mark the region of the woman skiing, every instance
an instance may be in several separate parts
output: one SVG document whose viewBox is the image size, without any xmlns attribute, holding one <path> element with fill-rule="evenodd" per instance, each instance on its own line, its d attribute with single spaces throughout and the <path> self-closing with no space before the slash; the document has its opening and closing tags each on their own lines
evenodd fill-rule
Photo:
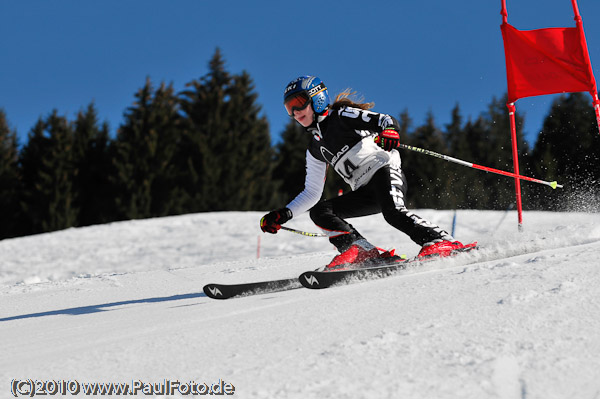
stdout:
<svg viewBox="0 0 600 399">
<path fill-rule="evenodd" d="M 309 210 L 312 221 L 328 234 L 330 242 L 341 252 L 325 268 L 333 270 L 347 264 L 374 264 L 378 259 L 391 257 L 389 252 L 382 253 L 344 219 L 381 213 L 387 223 L 406 234 L 422 248 L 418 256 L 422 257 L 435 255 L 446 256 L 465 246 L 439 227 L 428 222 L 407 209 L 404 201 L 407 189 L 406 180 L 401 167 L 400 153 L 396 150 L 399 144 L 399 124 L 391 115 L 371 112 L 372 103 L 357 103 L 349 99 L 350 91 L 342 92 L 331 105 L 326 85 L 316 76 L 302 76 L 288 83 L 284 92 L 284 105 L 288 113 L 313 136 L 306 154 L 306 174 L 304 190 L 283 208 L 270 212 L 260 220 L 261 231 L 274 234 L 289 220 Z M 319 202 L 322 195 L 328 164 L 353 188 L 351 192 L 332 199 Z"/>
</svg>

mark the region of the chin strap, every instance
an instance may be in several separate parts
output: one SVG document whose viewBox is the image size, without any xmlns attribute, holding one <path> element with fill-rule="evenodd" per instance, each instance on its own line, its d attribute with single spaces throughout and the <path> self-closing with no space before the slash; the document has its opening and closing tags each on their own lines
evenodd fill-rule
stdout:
<svg viewBox="0 0 600 399">
<path fill-rule="evenodd" d="M 314 118 L 317 123 L 320 123 L 324 121 L 329 114 L 329 108 L 327 108 L 323 113 L 319 114 L 318 115 L 315 111 Z"/>
</svg>

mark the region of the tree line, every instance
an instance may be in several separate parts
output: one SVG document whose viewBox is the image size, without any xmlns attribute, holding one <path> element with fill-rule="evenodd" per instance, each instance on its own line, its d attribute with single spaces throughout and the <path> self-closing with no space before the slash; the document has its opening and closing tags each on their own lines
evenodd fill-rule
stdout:
<svg viewBox="0 0 600 399">
<path fill-rule="evenodd" d="M 165 83 L 155 86 L 149 79 L 135 94 L 133 103 L 124 113 L 124 121 L 112 138 L 106 122 L 101 123 L 93 103 L 82 109 L 72 121 L 55 110 L 31 127 L 24 146 L 18 146 L 16 131 L 10 129 L 6 113 L 0 108 L 0 239 L 108 222 L 200 212 L 266 210 L 284 205 L 303 189 L 305 152 L 310 136 L 292 120 L 285 126 L 278 144 L 273 147 L 266 117 L 262 115 L 251 77 L 246 72 L 230 74 L 218 48 L 210 61 L 208 74 L 188 83 L 180 93 Z M 557 180 L 566 186 L 560 191 L 522 181 L 524 209 L 555 210 L 598 210 L 600 167 L 600 141 L 593 109 L 585 94 L 575 93 L 562 96 L 555 100 L 534 146 L 530 148 L 522 134 L 523 118 L 517 114 L 517 135 L 519 143 L 521 173 L 546 180 Z M 401 128 L 401 138 L 404 143 L 498 169 L 512 171 L 512 157 L 506 97 L 492 99 L 487 109 L 474 120 L 464 121 L 458 105 L 453 109 L 450 123 L 440 128 L 430 113 L 422 125 L 415 126 L 406 110 L 397 115 Z M 457 209 L 505 209 L 515 201 L 513 179 L 463 167 L 421 154 L 400 150 L 409 185 L 408 206 L 416 208 Z M 330 169 L 324 196 L 330 197 L 350 189 Z"/>
</svg>

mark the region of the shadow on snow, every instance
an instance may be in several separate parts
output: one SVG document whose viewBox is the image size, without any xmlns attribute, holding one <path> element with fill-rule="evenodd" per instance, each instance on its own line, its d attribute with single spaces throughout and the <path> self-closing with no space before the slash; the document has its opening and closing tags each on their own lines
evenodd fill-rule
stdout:
<svg viewBox="0 0 600 399">
<path fill-rule="evenodd" d="M 83 315 L 106 311 L 104 308 L 107 308 L 133 304 L 152 303 L 174 301 L 206 297 L 205 293 L 192 293 L 188 294 L 183 294 L 164 297 L 149 298 L 143 299 L 122 301 L 96 305 L 84 306 L 58 310 L 21 315 L 3 318 L 0 318 L 0 322 L 48 316 L 63 315 Z"/>
</svg>

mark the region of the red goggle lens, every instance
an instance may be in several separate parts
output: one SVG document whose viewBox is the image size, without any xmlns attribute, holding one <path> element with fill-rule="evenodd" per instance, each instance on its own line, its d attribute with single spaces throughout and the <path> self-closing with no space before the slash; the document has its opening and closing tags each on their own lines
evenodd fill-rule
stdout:
<svg viewBox="0 0 600 399">
<path fill-rule="evenodd" d="M 289 116 L 293 116 L 293 112 L 296 110 L 300 111 L 306 108 L 310 102 L 310 98 L 307 93 L 301 92 L 286 100 L 284 104 Z"/>
</svg>

